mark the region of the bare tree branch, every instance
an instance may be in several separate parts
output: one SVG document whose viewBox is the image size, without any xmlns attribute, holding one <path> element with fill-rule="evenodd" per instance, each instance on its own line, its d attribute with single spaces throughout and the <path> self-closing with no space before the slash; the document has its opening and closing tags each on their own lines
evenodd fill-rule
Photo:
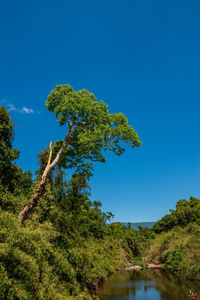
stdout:
<svg viewBox="0 0 200 300">
<path fill-rule="evenodd" d="M 68 127 L 68 131 L 64 141 L 61 147 L 52 163 L 51 164 L 52 150 L 52 141 L 50 144 L 50 151 L 49 155 L 48 162 L 42 176 L 41 181 L 40 181 L 34 194 L 28 204 L 23 209 L 20 213 L 18 218 L 19 218 L 20 223 L 24 223 L 23 222 L 27 217 L 27 216 L 33 209 L 36 206 L 44 191 L 44 186 L 45 186 L 48 175 L 54 167 L 58 164 L 62 154 L 65 150 L 67 146 L 70 142 L 70 137 L 72 130 L 73 123 L 71 122 Z"/>
</svg>

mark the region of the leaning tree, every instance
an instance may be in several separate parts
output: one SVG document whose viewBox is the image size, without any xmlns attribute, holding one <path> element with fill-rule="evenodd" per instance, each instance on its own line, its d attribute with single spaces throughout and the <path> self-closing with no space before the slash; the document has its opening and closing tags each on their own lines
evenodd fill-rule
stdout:
<svg viewBox="0 0 200 300">
<path fill-rule="evenodd" d="M 95 161 L 105 161 L 104 155 L 104 151 L 110 150 L 120 156 L 124 151 L 122 142 L 128 143 L 133 147 L 139 147 L 141 143 L 135 130 L 128 123 L 127 119 L 123 113 L 109 113 L 107 106 L 103 101 L 98 101 L 94 95 L 85 89 L 76 91 L 69 85 L 58 85 L 50 94 L 46 102 L 47 109 L 56 114 L 57 120 L 61 126 L 66 125 L 66 135 L 63 141 L 58 141 L 55 143 L 50 142 L 48 160 L 43 172 L 41 179 L 32 197 L 27 205 L 22 210 L 19 215 L 19 221 L 22 223 L 37 204 L 43 193 L 48 176 L 55 167 L 59 165 L 67 167 L 82 163 L 86 161 L 90 162 Z"/>
</svg>

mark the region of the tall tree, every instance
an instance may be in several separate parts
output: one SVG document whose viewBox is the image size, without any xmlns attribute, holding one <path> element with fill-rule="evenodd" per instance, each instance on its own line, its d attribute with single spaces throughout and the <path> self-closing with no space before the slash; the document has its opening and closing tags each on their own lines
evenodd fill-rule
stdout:
<svg viewBox="0 0 200 300">
<path fill-rule="evenodd" d="M 4 106 L 0 107 L 0 173 L 0 178 L 2 177 L 4 170 L 8 164 L 9 165 L 15 159 L 18 157 L 19 153 L 20 152 L 15 149 L 13 149 L 12 144 L 14 136 L 14 131 L 13 129 L 14 125 L 10 117 L 8 112 Z"/>
<path fill-rule="evenodd" d="M 19 214 L 19 221 L 23 222 L 29 213 L 37 204 L 43 192 L 47 179 L 49 173 L 59 164 L 65 167 L 74 166 L 82 163 L 85 161 L 106 161 L 102 152 L 109 150 L 120 156 L 125 151 L 121 144 L 122 141 L 129 144 L 133 147 L 137 146 L 139 147 L 141 143 L 135 130 L 128 123 L 127 119 L 124 114 L 120 113 L 110 114 L 106 104 L 102 101 L 98 101 L 94 95 L 85 89 L 76 91 L 69 85 L 58 85 L 50 94 L 46 102 L 47 109 L 56 114 L 57 120 L 61 126 L 66 125 L 66 135 L 64 141 L 57 141 L 54 146 L 51 141 L 49 148 L 49 155 L 47 164 L 34 194 L 27 205 Z"/>
<path fill-rule="evenodd" d="M 23 172 L 22 169 L 17 166 L 13 161 L 19 157 L 19 151 L 13 148 L 14 130 L 14 125 L 12 120 L 8 112 L 4 106 L 1 106 L 0 109 L 0 190 L 6 191 L 6 189 L 12 193 L 15 193 L 27 190 L 30 186 L 32 182 L 32 174 L 29 172 Z"/>
</svg>

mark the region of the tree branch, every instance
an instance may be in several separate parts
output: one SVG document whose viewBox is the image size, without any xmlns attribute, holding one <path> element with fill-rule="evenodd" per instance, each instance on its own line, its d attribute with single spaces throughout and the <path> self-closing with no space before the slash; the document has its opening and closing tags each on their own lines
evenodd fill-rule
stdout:
<svg viewBox="0 0 200 300">
<path fill-rule="evenodd" d="M 51 140 L 49 147 L 50 151 L 48 161 L 47 166 L 49 166 L 51 161 L 52 155 L 52 142 Z"/>
<path fill-rule="evenodd" d="M 70 142 L 70 137 L 72 130 L 73 123 L 71 121 L 68 126 L 68 131 L 64 141 L 60 149 L 52 163 L 51 164 L 52 152 L 52 141 L 49 146 L 50 150 L 48 161 L 46 167 L 44 171 L 41 179 L 34 194 L 29 202 L 23 209 L 20 213 L 19 215 L 19 219 L 20 223 L 24 223 L 23 222 L 27 217 L 27 216 L 33 209 L 37 204 L 41 197 L 43 193 L 47 178 L 48 175 L 54 167 L 58 164 L 62 154 L 65 150 L 67 146 Z"/>
</svg>

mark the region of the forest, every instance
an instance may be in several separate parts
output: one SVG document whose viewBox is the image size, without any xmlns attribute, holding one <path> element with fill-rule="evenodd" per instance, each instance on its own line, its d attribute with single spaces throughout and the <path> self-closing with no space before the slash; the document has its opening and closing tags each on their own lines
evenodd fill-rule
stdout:
<svg viewBox="0 0 200 300">
<path fill-rule="evenodd" d="M 62 141 L 57 140 L 38 154 L 38 168 L 34 175 L 29 171 L 24 171 L 18 166 L 16 161 L 20 154 L 18 149 L 13 148 L 14 134 L 14 125 L 9 113 L 4 106 L 0 106 L 0 299 L 70 299 L 98 299 L 98 288 L 107 276 L 126 266 L 130 262 L 137 261 L 144 265 L 148 262 L 161 263 L 167 271 L 179 277 L 185 277 L 191 280 L 200 280 L 200 251 L 199 247 L 200 233 L 200 200 L 190 196 L 190 200 L 183 199 L 178 201 L 175 209 L 154 224 L 152 229 L 141 227 L 137 231 L 112 221 L 113 212 L 102 212 L 100 201 L 91 200 L 90 193 L 90 178 L 94 174 L 96 162 L 105 162 L 104 151 L 110 151 L 117 155 L 122 155 L 125 150 L 124 144 L 133 147 L 141 147 L 141 142 L 136 132 L 128 122 L 126 117 L 123 113 L 110 114 L 106 104 L 102 101 L 97 101 L 94 95 L 86 90 L 76 91 L 69 85 L 58 85 L 49 95 L 46 101 L 47 109 L 55 114 L 60 125 L 66 127 L 66 135 Z"/>
</svg>

